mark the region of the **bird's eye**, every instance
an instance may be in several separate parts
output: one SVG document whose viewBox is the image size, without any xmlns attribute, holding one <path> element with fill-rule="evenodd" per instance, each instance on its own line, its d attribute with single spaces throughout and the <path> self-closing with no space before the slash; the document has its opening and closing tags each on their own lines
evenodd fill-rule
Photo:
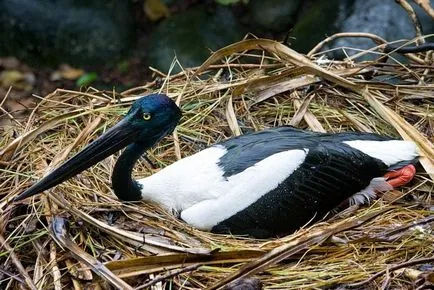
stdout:
<svg viewBox="0 0 434 290">
<path fill-rule="evenodd" d="M 151 114 L 149 113 L 143 113 L 143 116 L 142 116 L 144 120 L 148 121 L 149 120 L 151 119 Z"/>
</svg>

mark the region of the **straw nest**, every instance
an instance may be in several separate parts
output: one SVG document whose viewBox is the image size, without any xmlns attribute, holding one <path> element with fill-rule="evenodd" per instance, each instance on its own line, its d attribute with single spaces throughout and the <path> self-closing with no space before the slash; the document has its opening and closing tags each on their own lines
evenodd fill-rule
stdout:
<svg viewBox="0 0 434 290">
<path fill-rule="evenodd" d="M 58 289 L 110 288 L 199 289 L 205 288 L 216 289 L 238 279 L 250 278 L 259 279 L 264 287 L 271 289 L 329 288 L 396 288 L 426 286 L 433 281 L 434 249 L 434 203 L 432 196 L 434 185 L 433 137 L 434 117 L 432 53 L 407 54 L 403 63 L 383 52 L 384 43 L 343 61 L 329 61 L 320 50 L 322 43 L 306 57 L 279 43 L 263 39 L 248 39 L 216 51 L 200 68 L 186 69 L 175 75 L 165 75 L 157 71 L 155 81 L 121 93 L 91 89 L 80 92 L 59 89 L 42 99 L 25 122 L 16 121 L 16 126 L 1 133 L 0 172 L 1 221 L 0 242 L 0 285 L 5 288 Z M 116 199 L 110 188 L 110 174 L 117 157 L 111 157 L 79 175 L 39 196 L 14 204 L 9 200 L 115 123 L 136 98 L 152 92 L 163 92 L 179 102 L 184 116 L 175 132 L 147 154 L 155 169 L 145 159 L 135 167 L 135 176 L 147 176 L 182 157 L 190 155 L 216 142 L 243 133 L 281 125 L 290 125 L 317 131 L 337 132 L 353 130 L 385 134 L 415 141 L 420 149 L 421 161 L 416 178 L 407 186 L 386 194 L 369 206 L 350 208 L 339 214 L 284 237 L 266 240 L 212 234 L 194 229 L 152 203 L 123 203 Z M 375 61 L 366 62 L 358 61 L 358 57 L 368 53 L 378 57 Z"/>
</svg>

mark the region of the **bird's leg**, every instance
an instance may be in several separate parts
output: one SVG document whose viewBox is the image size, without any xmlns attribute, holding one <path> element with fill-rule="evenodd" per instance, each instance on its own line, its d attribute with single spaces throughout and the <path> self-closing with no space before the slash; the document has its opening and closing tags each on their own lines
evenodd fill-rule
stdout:
<svg viewBox="0 0 434 290">
<path fill-rule="evenodd" d="M 411 181 L 415 175 L 416 169 L 414 165 L 410 164 L 399 169 L 388 172 L 384 175 L 386 182 L 394 188 L 396 188 L 404 185 Z M 339 212 L 347 208 L 351 205 L 350 203 L 350 199 L 347 199 L 339 204 L 333 211 L 333 213 Z M 377 198 L 383 191 L 381 190 L 376 190 Z"/>
<path fill-rule="evenodd" d="M 415 165 L 409 164 L 397 170 L 391 171 L 385 174 L 384 176 L 386 179 L 387 183 L 388 183 L 394 188 L 404 185 L 411 181 L 415 175 L 416 171 Z"/>
</svg>

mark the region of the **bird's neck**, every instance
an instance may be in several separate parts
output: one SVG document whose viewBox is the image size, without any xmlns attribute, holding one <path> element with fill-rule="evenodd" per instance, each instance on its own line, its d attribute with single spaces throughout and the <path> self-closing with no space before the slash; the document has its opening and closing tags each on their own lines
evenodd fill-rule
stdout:
<svg viewBox="0 0 434 290">
<path fill-rule="evenodd" d="M 136 162 L 146 150 L 146 147 L 136 143 L 134 143 L 128 146 L 127 146 L 120 156 L 115 165 L 112 176 L 112 185 L 114 192 L 119 199 L 126 201 L 136 201 L 141 200 L 141 187 L 132 177 L 132 171 L 134 166 Z"/>
</svg>

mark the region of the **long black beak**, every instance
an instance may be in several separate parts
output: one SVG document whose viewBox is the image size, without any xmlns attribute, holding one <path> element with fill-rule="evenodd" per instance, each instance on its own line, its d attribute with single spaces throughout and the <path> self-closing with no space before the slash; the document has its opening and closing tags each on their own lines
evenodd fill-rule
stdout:
<svg viewBox="0 0 434 290">
<path fill-rule="evenodd" d="M 126 146 L 134 141 L 137 134 L 132 123 L 131 125 L 127 119 L 123 119 L 107 131 L 101 136 L 59 167 L 46 176 L 19 195 L 13 199 L 15 202 L 37 194 L 54 186 L 59 184 L 68 179 L 76 175 Z"/>
</svg>

